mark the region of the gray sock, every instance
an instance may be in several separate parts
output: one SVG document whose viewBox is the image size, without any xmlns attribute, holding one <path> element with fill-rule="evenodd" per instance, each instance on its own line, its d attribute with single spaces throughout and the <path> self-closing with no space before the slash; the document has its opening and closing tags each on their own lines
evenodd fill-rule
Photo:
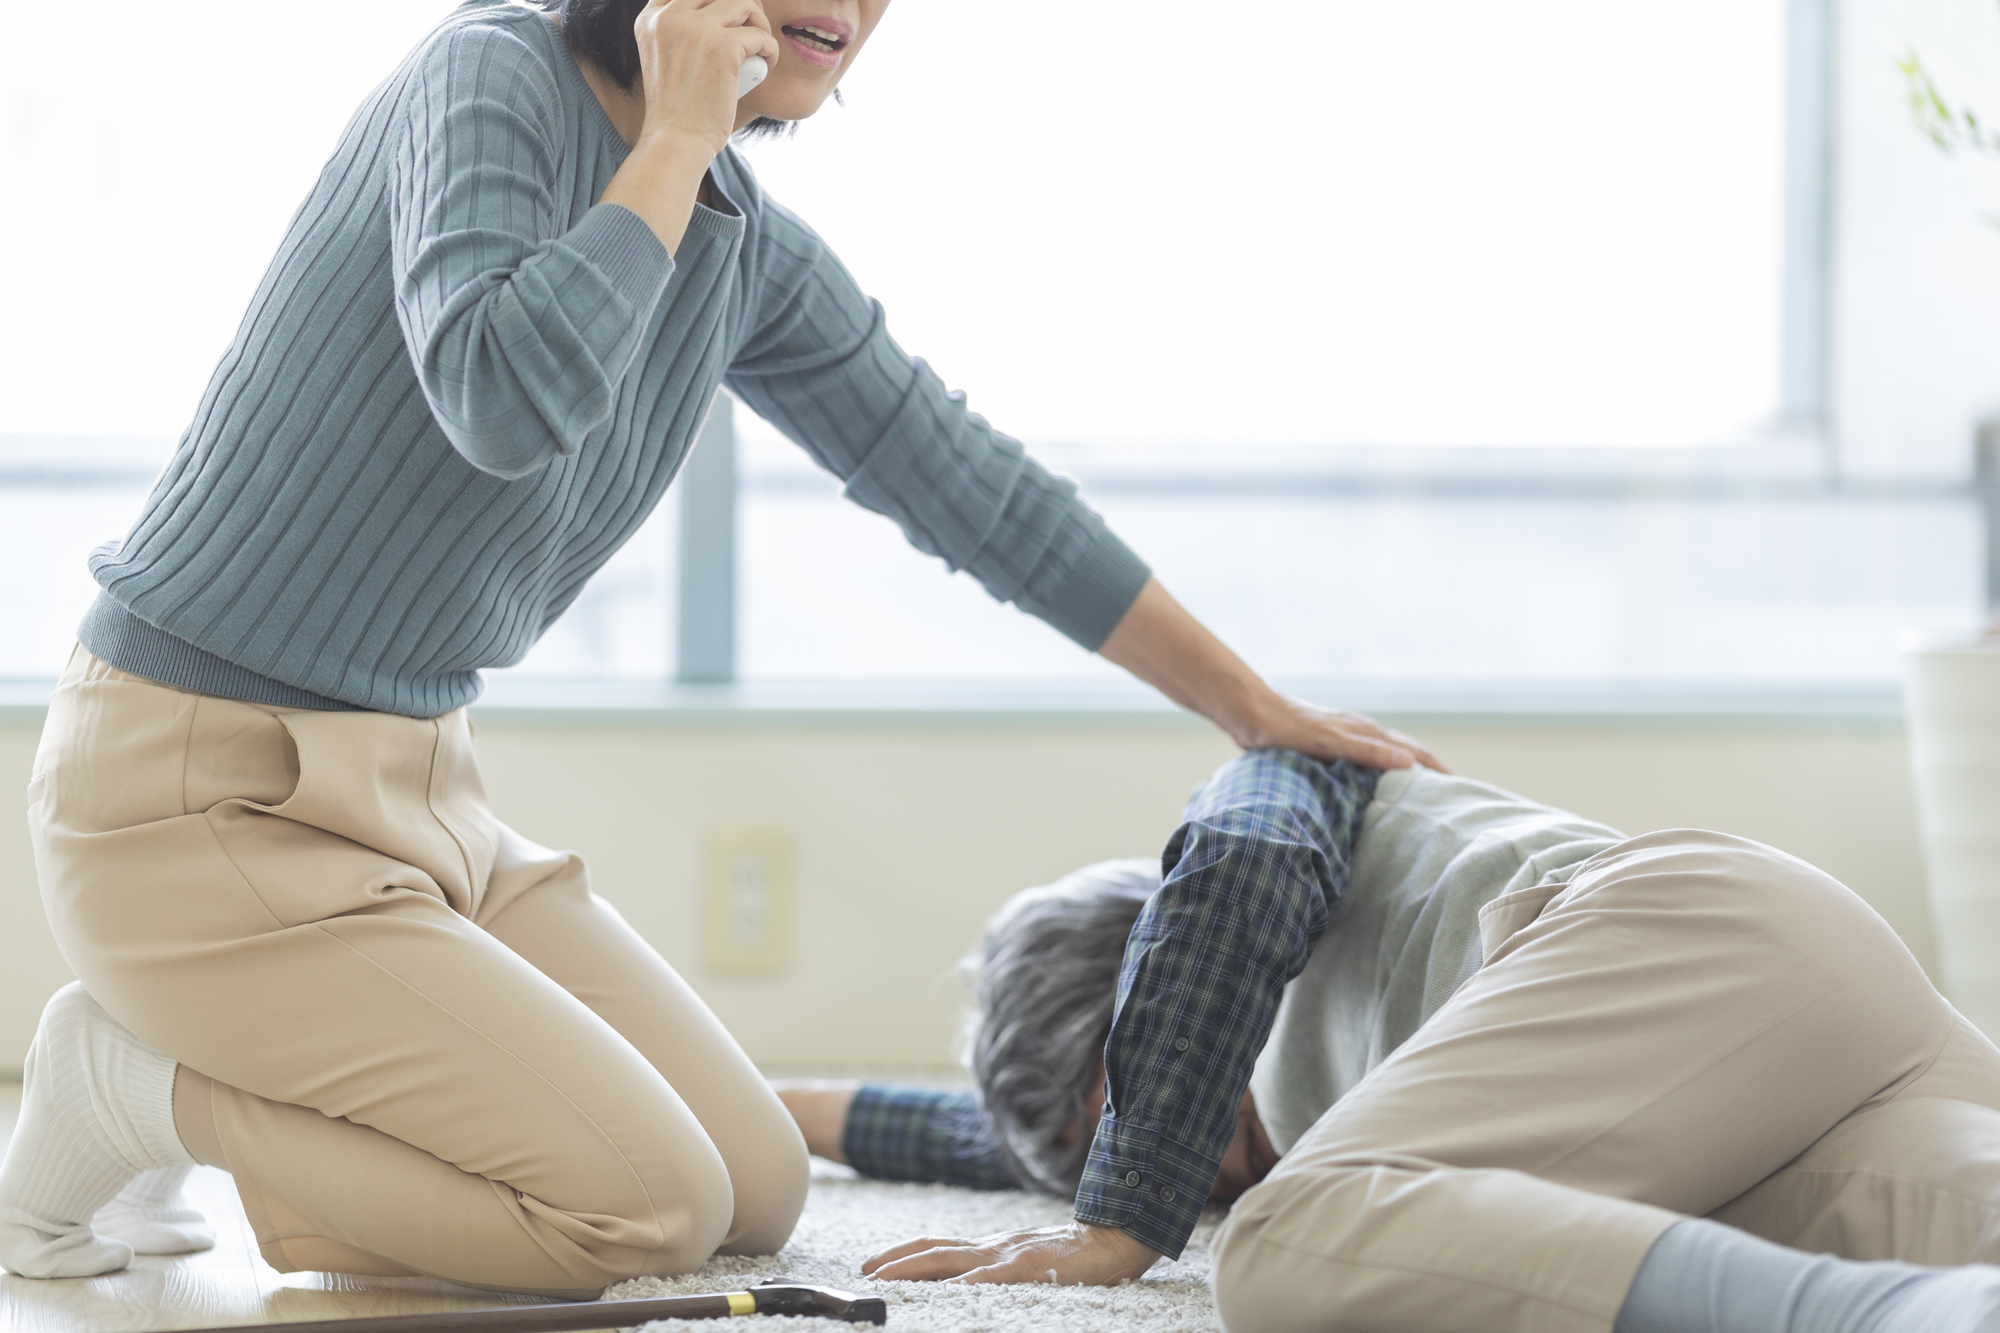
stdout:
<svg viewBox="0 0 2000 1333">
<path fill-rule="evenodd" d="M 1617 1318 L 1613 1333 L 2000 1333 L 2000 1268 L 1979 1264 L 1956 1268 L 1933 1268 L 1898 1262 L 1856 1262 L 1789 1249 L 1715 1222 L 1692 1218 L 1668 1229 L 1647 1254 Z"/>
</svg>

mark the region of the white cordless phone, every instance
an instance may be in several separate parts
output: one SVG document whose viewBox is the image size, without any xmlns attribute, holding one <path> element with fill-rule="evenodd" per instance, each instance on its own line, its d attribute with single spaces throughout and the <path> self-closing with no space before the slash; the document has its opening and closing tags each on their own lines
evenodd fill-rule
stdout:
<svg viewBox="0 0 2000 1333">
<path fill-rule="evenodd" d="M 752 54 L 744 59 L 740 67 L 738 96 L 740 100 L 763 81 L 769 73 L 768 62 L 760 55 Z"/>
</svg>

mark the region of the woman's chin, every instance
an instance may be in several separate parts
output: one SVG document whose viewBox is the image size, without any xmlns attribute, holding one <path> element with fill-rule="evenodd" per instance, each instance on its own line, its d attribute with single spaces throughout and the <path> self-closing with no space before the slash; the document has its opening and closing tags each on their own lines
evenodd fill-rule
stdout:
<svg viewBox="0 0 2000 1333">
<path fill-rule="evenodd" d="M 773 87 L 768 83 L 745 98 L 739 106 L 758 117 L 791 122 L 806 120 L 817 113 L 830 97 L 833 90 L 831 86 L 815 86 L 808 88 Z"/>
</svg>

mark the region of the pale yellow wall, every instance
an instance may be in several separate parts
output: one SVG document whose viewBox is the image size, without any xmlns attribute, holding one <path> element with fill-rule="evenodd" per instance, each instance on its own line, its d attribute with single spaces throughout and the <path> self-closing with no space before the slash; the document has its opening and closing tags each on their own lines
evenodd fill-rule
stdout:
<svg viewBox="0 0 2000 1333">
<path fill-rule="evenodd" d="M 1014 891 L 1099 857 L 1156 853 L 1190 787 L 1230 752 L 1207 728 L 1169 717 L 1093 725 L 1002 726 L 565 724 L 489 711 L 480 716 L 480 746 L 490 793 L 502 817 L 536 840 L 585 852 L 599 888 L 697 986 L 760 1063 L 786 1067 L 916 1068 L 941 1063 L 962 996 L 950 968 L 987 913 Z M 1633 831 L 1677 825 L 1712 826 L 1764 839 L 1826 867 L 1874 903 L 1929 966 L 1932 952 L 1901 733 L 1870 726 L 1422 722 L 1410 720 L 1455 767 Z M 716 978 L 703 968 L 697 883 L 701 830 L 714 823 L 772 824 L 795 834 L 799 947 L 793 966 L 771 979 Z M 22 818 L 0 825 L 0 1070 L 19 1068 L 41 1001 L 68 977 L 41 918 Z M 24 719 L 0 726 L 0 769 L 18 792 L 29 774 L 36 725 Z"/>
<path fill-rule="evenodd" d="M 53 945 L 41 910 L 23 810 L 39 725 L 16 716 L 0 721 L 0 789 L 13 794 L 9 816 L 0 820 L 0 1077 L 19 1072 L 42 1002 L 71 976 Z"/>
</svg>

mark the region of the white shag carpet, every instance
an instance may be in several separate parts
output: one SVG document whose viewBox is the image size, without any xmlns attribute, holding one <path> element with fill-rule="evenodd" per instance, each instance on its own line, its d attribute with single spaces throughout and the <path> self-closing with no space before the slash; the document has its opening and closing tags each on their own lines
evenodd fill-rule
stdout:
<svg viewBox="0 0 2000 1333">
<path fill-rule="evenodd" d="M 1010 1229 L 1056 1224 L 1073 1215 L 1069 1204 L 1046 1196 L 863 1180 L 842 1168 L 816 1161 L 808 1201 L 795 1233 L 780 1254 L 767 1258 L 717 1257 L 693 1274 L 677 1279 L 641 1278 L 609 1289 L 606 1298 L 621 1299 L 730 1290 L 781 1277 L 885 1298 L 888 1312 L 887 1333 L 1210 1333 L 1221 1333 L 1207 1280 L 1209 1248 L 1223 1214 L 1210 1209 L 1180 1259 L 1159 1264 L 1143 1278 L 1114 1288 L 976 1285 L 870 1281 L 859 1274 L 863 1258 L 918 1235 L 974 1237 Z M 870 1328 L 830 1320 L 785 1318 L 772 1321 L 771 1333 Z M 669 1320 L 646 1325 L 649 1330 L 712 1333 L 712 1321 Z"/>
</svg>

